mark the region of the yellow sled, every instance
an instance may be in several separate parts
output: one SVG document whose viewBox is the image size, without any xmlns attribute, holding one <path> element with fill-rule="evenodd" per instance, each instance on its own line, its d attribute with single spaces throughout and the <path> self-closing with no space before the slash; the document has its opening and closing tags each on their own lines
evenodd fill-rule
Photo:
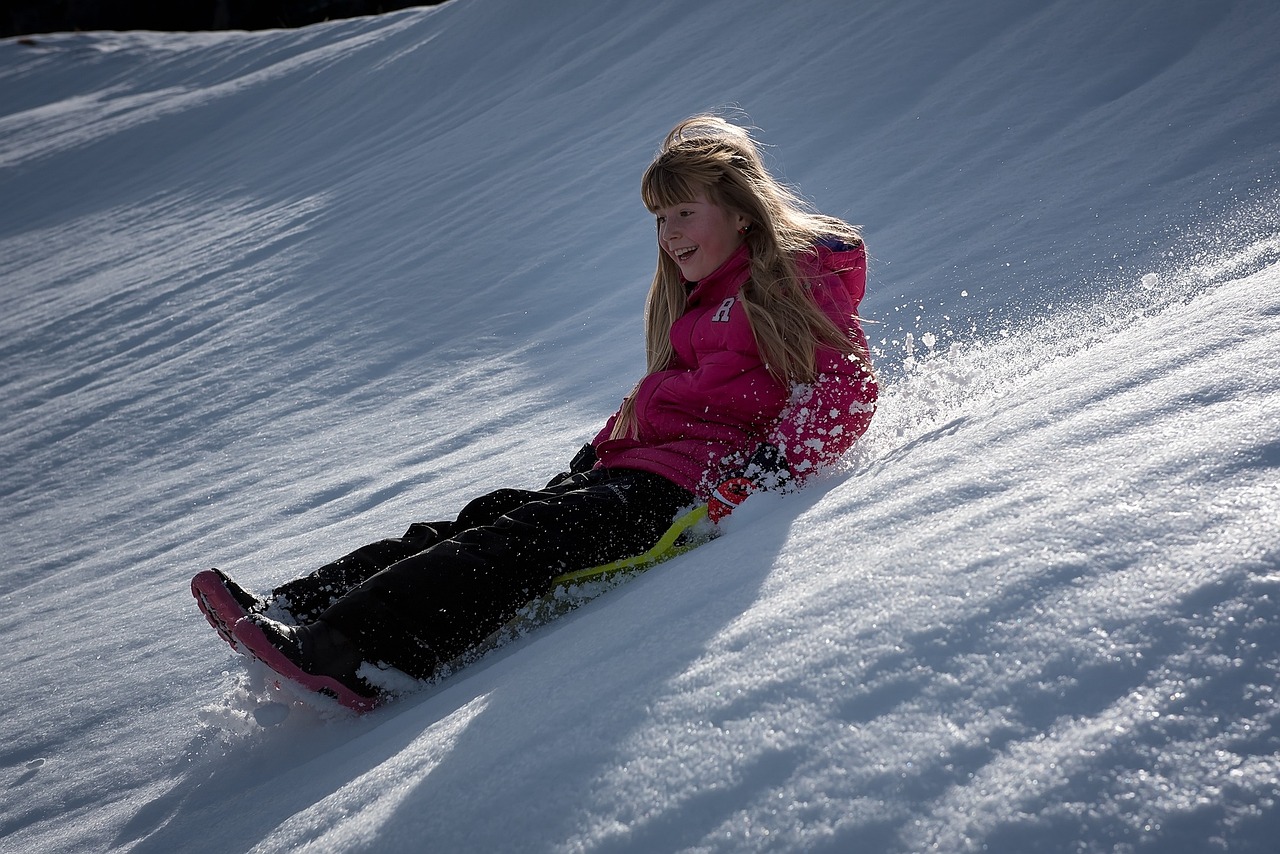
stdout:
<svg viewBox="0 0 1280 854">
<path fill-rule="evenodd" d="M 641 554 L 604 564 L 565 573 L 553 579 L 551 592 L 527 603 L 517 615 L 483 641 L 444 666 L 432 681 L 441 681 L 510 641 L 573 610 L 614 586 L 611 582 L 616 576 L 640 572 L 684 553 L 714 538 L 717 534 L 716 527 L 707 520 L 707 505 L 700 505 L 682 514 L 652 548 Z"/>
<path fill-rule="evenodd" d="M 678 517 L 659 541 L 650 549 L 644 553 L 605 564 L 565 573 L 553 579 L 553 585 L 558 586 L 606 577 L 620 571 L 645 569 L 684 553 L 704 543 L 715 536 L 714 528 L 709 524 L 703 524 L 707 518 L 707 505 L 700 505 Z"/>
</svg>

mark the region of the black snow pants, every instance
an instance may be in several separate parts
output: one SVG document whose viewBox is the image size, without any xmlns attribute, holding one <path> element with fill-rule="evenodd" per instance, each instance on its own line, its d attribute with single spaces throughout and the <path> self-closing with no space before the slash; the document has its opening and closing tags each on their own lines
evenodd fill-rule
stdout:
<svg viewBox="0 0 1280 854">
<path fill-rule="evenodd" d="M 693 494 L 660 476 L 635 470 L 601 468 L 574 475 L 541 490 L 501 489 L 470 502 L 453 521 L 414 523 L 402 537 L 373 543 L 275 590 L 276 600 L 304 624 L 321 620 L 349 637 L 368 661 L 391 665 L 417 678 L 431 678 L 443 664 L 470 650 L 511 619 L 529 601 L 550 592 L 552 579 L 563 573 L 637 555 L 654 546 L 681 510 L 696 503 Z"/>
</svg>

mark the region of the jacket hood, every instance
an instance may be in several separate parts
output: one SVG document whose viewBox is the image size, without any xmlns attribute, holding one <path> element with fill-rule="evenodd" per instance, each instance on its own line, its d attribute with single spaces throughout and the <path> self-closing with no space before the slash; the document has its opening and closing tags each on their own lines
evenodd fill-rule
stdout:
<svg viewBox="0 0 1280 854">
<path fill-rule="evenodd" d="M 844 286 L 856 310 L 865 293 L 866 277 L 866 259 L 865 248 L 861 241 L 851 243 L 835 237 L 827 237 L 814 244 L 813 253 L 801 262 L 801 273 L 814 278 L 835 274 Z"/>
</svg>

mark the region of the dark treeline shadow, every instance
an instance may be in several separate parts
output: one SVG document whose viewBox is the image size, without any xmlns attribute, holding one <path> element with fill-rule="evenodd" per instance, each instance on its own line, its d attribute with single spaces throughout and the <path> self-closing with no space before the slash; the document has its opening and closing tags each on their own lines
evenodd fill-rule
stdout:
<svg viewBox="0 0 1280 854">
<path fill-rule="evenodd" d="M 45 33 L 101 30 L 151 30 L 166 31 L 249 30 L 298 27 L 327 20 L 379 14 L 413 6 L 438 5 L 442 0 L 263 0 L 188 0 L 178 3 L 167 0 L 9 0 L 0 11 L 0 37 L 26 36 Z"/>
</svg>

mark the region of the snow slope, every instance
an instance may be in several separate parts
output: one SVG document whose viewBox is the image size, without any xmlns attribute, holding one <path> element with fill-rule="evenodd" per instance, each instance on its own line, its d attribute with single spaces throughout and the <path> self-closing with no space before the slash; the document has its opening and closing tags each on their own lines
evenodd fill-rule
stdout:
<svg viewBox="0 0 1280 854">
<path fill-rule="evenodd" d="M 522 4 L 513 0 L 457 0 L 445 6 L 275 33 L 69 34 L 0 43 L 0 544 L 0 645 L 7 688 L 0 724 L 0 850 L 259 851 L 1271 851 L 1280 825 L 1280 440 L 1280 184 L 1279 10 L 1265 2 L 911 2 Z M 843 470 L 797 496 L 750 500 L 721 539 L 643 575 L 438 686 L 357 721 L 297 707 L 281 722 L 253 716 L 258 678 L 205 625 L 185 590 L 191 573 L 214 564 L 263 589 L 492 487 L 545 482 L 611 411 L 642 365 L 639 316 L 655 250 L 637 179 L 663 132 L 685 114 L 735 104 L 760 128 L 780 170 L 826 210 L 862 223 L 874 258 L 865 314 L 887 384 L 880 415 Z"/>
</svg>

